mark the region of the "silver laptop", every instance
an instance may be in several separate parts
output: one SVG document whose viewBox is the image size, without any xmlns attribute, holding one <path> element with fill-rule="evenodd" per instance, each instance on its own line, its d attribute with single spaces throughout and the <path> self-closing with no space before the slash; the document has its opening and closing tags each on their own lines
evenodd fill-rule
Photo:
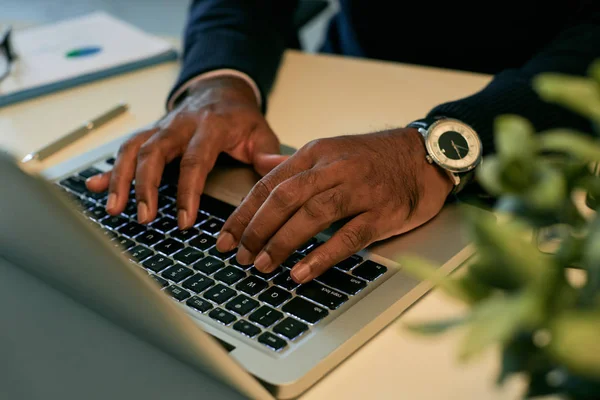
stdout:
<svg viewBox="0 0 600 400">
<path fill-rule="evenodd" d="M 431 222 L 412 232 L 377 244 L 345 260 L 311 283 L 298 287 L 289 277 L 290 266 L 328 238 L 331 232 L 323 232 L 301 248 L 273 273 L 263 274 L 252 267 L 238 266 L 233 253 L 221 254 L 214 248 L 215 238 L 226 218 L 248 192 L 258 178 L 250 168 L 237 165 L 216 168 L 209 176 L 197 223 L 193 229 L 181 232 L 176 228 L 175 187 L 167 174 L 160 189 L 160 211 L 158 219 L 147 227 L 135 223 L 135 204 L 131 204 L 120 217 L 106 215 L 103 207 L 106 194 L 93 194 L 85 189 L 85 177 L 110 169 L 117 150 L 125 137 L 43 172 L 40 177 L 29 176 L 7 155 L 0 156 L 0 181 L 5 189 L 0 197 L 0 260 L 34 275 L 145 340 L 250 398 L 295 398 L 322 378 L 431 289 L 427 282 L 419 282 L 406 275 L 393 259 L 402 254 L 417 254 L 440 264 L 447 274 L 473 255 L 462 231 L 461 219 L 454 206 L 449 205 Z M 36 229 L 24 221 L 35 221 Z"/>
</svg>

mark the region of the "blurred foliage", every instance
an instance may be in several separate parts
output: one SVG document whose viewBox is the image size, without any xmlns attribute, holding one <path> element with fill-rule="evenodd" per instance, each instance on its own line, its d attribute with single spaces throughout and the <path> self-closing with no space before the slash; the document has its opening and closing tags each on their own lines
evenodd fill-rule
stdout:
<svg viewBox="0 0 600 400">
<path fill-rule="evenodd" d="M 572 399 L 600 399 L 600 218 L 596 210 L 586 213 L 574 200 L 578 193 L 588 196 L 588 205 L 595 205 L 594 199 L 600 199 L 600 179 L 593 172 L 592 164 L 600 161 L 600 142 L 597 137 L 566 129 L 536 132 L 531 123 L 516 114 L 497 117 L 495 125 L 496 154 L 486 157 L 477 171 L 478 184 L 498 199 L 494 213 L 469 208 L 465 210 L 471 237 L 477 250 L 476 256 L 463 273 L 446 278 L 437 266 L 419 258 L 407 257 L 400 260 L 403 269 L 420 279 L 429 280 L 448 295 L 469 305 L 468 315 L 446 321 L 434 321 L 408 326 L 420 334 L 436 335 L 457 327 L 464 327 L 466 334 L 458 353 L 462 359 L 468 359 L 492 345 L 502 345 L 502 366 L 498 383 L 515 373 L 526 374 L 530 381 L 525 398 L 558 393 Z M 588 118 L 594 127 L 600 127 L 600 60 L 591 66 L 588 77 L 575 77 L 551 73 L 534 78 L 533 87 L 542 99 L 565 107 Z M 547 253 L 540 250 L 540 237 L 553 237 L 557 244 L 555 251 Z M 574 267 L 584 274 L 584 283 L 576 286 L 569 281 L 566 273 Z"/>
</svg>

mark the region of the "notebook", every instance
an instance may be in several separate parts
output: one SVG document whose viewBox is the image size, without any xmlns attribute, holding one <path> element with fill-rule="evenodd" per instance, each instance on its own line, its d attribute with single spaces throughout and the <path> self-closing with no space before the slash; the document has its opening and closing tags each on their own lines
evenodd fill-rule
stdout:
<svg viewBox="0 0 600 400">
<path fill-rule="evenodd" d="M 57 23 L 13 32 L 13 45 L 18 58 L 9 76 L 0 83 L 0 107 L 108 77 L 176 59 L 178 55 L 172 45 L 163 39 L 151 35 L 104 12 L 95 12 L 91 14 Z"/>
</svg>

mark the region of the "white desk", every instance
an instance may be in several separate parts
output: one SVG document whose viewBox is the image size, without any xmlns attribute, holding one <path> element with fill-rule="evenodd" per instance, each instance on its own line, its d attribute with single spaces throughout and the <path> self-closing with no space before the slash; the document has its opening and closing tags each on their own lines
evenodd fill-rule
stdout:
<svg viewBox="0 0 600 400">
<path fill-rule="evenodd" d="M 435 104 L 465 96 L 479 89 L 490 80 L 486 76 L 388 63 L 301 54 L 288 52 L 270 100 L 269 121 L 284 143 L 298 147 L 315 138 L 343 134 L 368 132 L 403 125 L 422 116 Z M 428 319 L 458 314 L 462 308 L 434 291 L 417 304 L 395 323 L 387 328 L 303 396 L 304 400 L 329 399 L 474 399 L 479 400 L 518 399 L 523 382 L 517 380 L 498 390 L 494 384 L 499 358 L 492 351 L 470 365 L 461 365 L 456 360 L 456 348 L 461 335 L 454 334 L 437 338 L 417 337 L 401 329 L 403 321 Z M 149 123 L 163 115 L 165 98 L 177 75 L 178 64 L 170 63 L 77 88 L 9 107 L 0 109 L 0 147 L 7 147 L 22 155 L 47 143 L 122 100 L 132 105 L 130 112 L 100 129 L 94 134 L 47 160 L 46 166 L 62 161 Z"/>
</svg>

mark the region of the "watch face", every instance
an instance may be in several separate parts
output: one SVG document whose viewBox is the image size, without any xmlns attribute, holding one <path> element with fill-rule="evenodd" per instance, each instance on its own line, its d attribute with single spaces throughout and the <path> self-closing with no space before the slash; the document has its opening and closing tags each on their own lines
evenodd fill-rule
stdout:
<svg viewBox="0 0 600 400">
<path fill-rule="evenodd" d="M 465 172 L 475 167 L 479 162 L 481 155 L 481 143 L 477 134 L 468 126 L 456 120 L 447 119 L 438 121 L 431 126 L 428 132 L 426 143 L 429 154 L 437 164 L 450 171 L 455 172 Z"/>
</svg>

